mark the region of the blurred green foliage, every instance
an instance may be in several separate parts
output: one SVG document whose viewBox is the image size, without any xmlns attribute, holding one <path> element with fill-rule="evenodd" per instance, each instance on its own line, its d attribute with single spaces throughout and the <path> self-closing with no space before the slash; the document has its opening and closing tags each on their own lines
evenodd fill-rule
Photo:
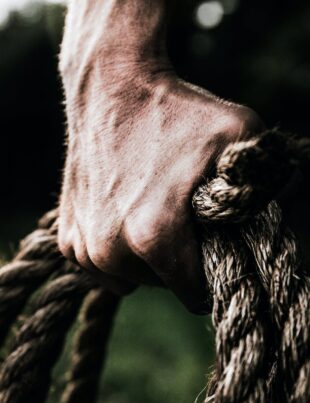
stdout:
<svg viewBox="0 0 310 403">
<path fill-rule="evenodd" d="M 107 363 L 100 390 L 100 402 L 111 403 L 139 403 L 178 402 L 182 403 L 193 402 L 200 392 L 206 385 L 206 374 L 210 371 L 214 358 L 212 330 L 209 321 L 201 317 L 195 317 L 186 312 L 171 294 L 164 290 L 146 288 L 142 288 L 123 301 L 121 308 L 117 317 L 110 345 Z M 50 402 L 58 402 L 60 394 L 65 382 L 64 368 L 68 362 L 69 342 L 63 359 L 55 369 L 56 382 L 50 397 Z"/>
</svg>

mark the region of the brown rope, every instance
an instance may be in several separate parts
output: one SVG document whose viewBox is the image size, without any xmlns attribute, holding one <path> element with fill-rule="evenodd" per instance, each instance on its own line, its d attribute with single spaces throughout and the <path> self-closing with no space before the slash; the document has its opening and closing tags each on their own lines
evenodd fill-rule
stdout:
<svg viewBox="0 0 310 403">
<path fill-rule="evenodd" d="M 0 371 L 0 403 L 13 402 L 23 402 L 28 401 L 43 402 L 48 391 L 50 380 L 50 372 L 60 353 L 67 331 L 74 320 L 84 296 L 93 286 L 89 276 L 80 271 L 59 276 L 48 285 L 37 300 L 34 314 L 27 319 L 19 331 L 11 353 L 6 359 Z"/>
<path fill-rule="evenodd" d="M 106 347 L 113 323 L 114 316 L 119 304 L 120 299 L 115 295 L 101 288 L 101 289 L 92 290 L 87 297 L 82 310 L 81 325 L 74 344 L 74 349 L 72 357 L 72 362 L 67 385 L 61 400 L 62 403 L 77 403 L 84 402 L 91 403 L 95 402 L 102 368 L 106 352 Z"/>
<path fill-rule="evenodd" d="M 268 348 L 266 324 L 262 315 L 263 309 L 261 298 L 261 288 L 255 276 L 249 271 L 248 257 L 243 245 L 237 238 L 238 234 L 230 233 L 224 236 L 212 231 L 205 235 L 206 240 L 203 247 L 204 261 L 208 262 L 205 266 L 208 283 L 213 285 L 212 293 L 213 297 L 213 324 L 216 330 L 216 347 L 217 367 L 215 375 L 209 387 L 211 396 L 216 392 L 216 402 L 267 402 L 267 387 L 266 382 L 269 370 L 268 365 Z"/>
<path fill-rule="evenodd" d="M 2 345 L 12 324 L 24 307 L 28 299 L 36 289 L 40 287 L 49 277 L 54 272 L 58 273 L 59 269 L 68 266 L 68 264 L 59 253 L 56 242 L 54 222 L 57 214 L 56 210 L 44 216 L 40 223 L 39 228 L 22 241 L 19 252 L 16 256 L 13 261 L 1 268 L 0 273 L 0 345 Z M 48 225 L 52 226 L 48 229 L 43 227 Z"/>
<path fill-rule="evenodd" d="M 227 402 L 256 402 L 275 401 L 288 402 L 295 401 L 306 402 L 310 399 L 310 395 L 303 395 L 302 400 L 296 400 L 300 389 L 307 393 L 309 381 L 304 380 L 309 366 L 310 296 L 309 279 L 299 265 L 296 243 L 288 229 L 281 225 L 283 215 L 274 201 L 258 215 L 253 214 L 285 183 L 284 179 L 297 162 L 299 144 L 272 131 L 257 139 L 239 143 L 228 148 L 220 160 L 218 166 L 218 176 L 208 184 L 200 188 L 193 198 L 194 205 L 198 213 L 208 224 L 205 229 L 203 250 L 206 275 L 214 299 L 213 314 L 213 321 L 216 328 L 217 372 L 206 401 Z M 258 333 L 256 328 L 259 323 L 258 314 L 262 309 L 255 303 L 259 287 L 264 288 L 270 298 L 259 297 L 261 301 L 265 300 L 269 307 L 264 313 L 271 337 L 266 338 L 266 331 Z M 259 368 L 260 362 L 265 362 L 265 387 L 262 386 Z M 243 292 L 242 297 L 237 298 L 232 289 L 237 282 L 238 286 L 235 292 Z M 246 223 L 234 227 L 233 233 L 230 228 L 231 223 L 241 223 L 247 219 Z M 244 256 L 244 249 L 248 245 L 248 263 Z M 259 169 L 261 163 L 269 168 L 269 172 Z M 270 171 L 277 179 L 273 184 L 269 177 Z M 251 258 L 255 265 L 247 268 Z M 211 228 L 217 223 L 217 232 Z M 246 280 L 248 285 L 241 286 Z M 257 279 L 252 280 L 253 273 Z M 305 149 L 301 161 L 306 154 Z M 236 245 L 236 241 L 244 241 Z M 272 156 L 271 150 L 275 150 Z M 273 159 L 267 159 L 271 155 Z"/>
<path fill-rule="evenodd" d="M 85 272 L 62 257 L 57 246 L 57 209 L 45 215 L 40 221 L 39 228 L 21 242 L 20 250 L 13 261 L 0 270 L 0 285 L 2 292 L 0 296 L 0 308 L 3 312 L 0 330 L 3 341 L 9 328 L 23 308 L 27 300 L 48 278 L 53 279 L 37 299 L 32 316 L 25 320 L 23 325 L 17 336 L 10 355 L 5 359 L 0 372 L 0 403 L 29 401 L 38 402 L 44 401 L 49 389 L 51 370 L 61 352 L 67 330 L 75 319 L 84 296 L 88 294 L 85 304 L 84 323 L 77 340 L 70 380 L 64 395 L 68 401 L 80 401 L 82 390 L 88 399 L 92 396 L 94 401 L 96 394 L 96 384 L 99 380 L 107 339 L 112 327 L 113 317 L 120 298 L 98 287 Z"/>
<path fill-rule="evenodd" d="M 268 204 L 284 185 L 293 168 L 308 155 L 309 143 L 296 141 L 275 132 L 269 132 L 256 139 L 235 144 L 228 148 L 218 163 L 217 177 L 199 188 L 193 199 L 196 212 L 203 220 L 203 255 L 207 284 L 213 305 L 213 321 L 216 331 L 217 368 L 205 402 L 229 403 L 284 402 L 307 403 L 310 399 L 310 380 L 309 334 L 310 330 L 309 277 L 300 267 L 295 239 L 283 223 L 281 211 L 275 202 Z M 52 367 L 60 355 L 67 331 L 75 319 L 83 300 L 87 296 L 82 315 L 83 323 L 75 342 L 72 364 L 68 384 L 62 398 L 63 403 L 94 401 L 108 338 L 119 299 L 107 291 L 98 287 L 83 270 L 63 259 L 58 252 L 56 240 L 56 227 L 57 210 L 44 217 L 39 228 L 24 241 L 14 261 L 0 270 L 0 341 L 4 340 L 8 330 L 33 292 L 49 279 L 48 285 L 37 298 L 32 315 L 25 320 L 18 333 L 11 352 L 5 360 L 0 371 L 0 403 L 43 402 L 49 389 Z"/>
<path fill-rule="evenodd" d="M 310 295 L 309 278 L 303 270 L 298 257 L 296 241 L 293 235 L 282 222 L 281 212 L 275 203 L 271 203 L 266 210 L 253 219 L 243 234 L 256 260 L 261 281 L 269 297 L 271 312 L 276 329 L 275 333 L 278 339 L 279 351 L 278 393 L 282 392 L 283 402 L 296 401 L 296 384 L 300 382 L 306 369 L 309 365 L 310 349 Z"/>
</svg>

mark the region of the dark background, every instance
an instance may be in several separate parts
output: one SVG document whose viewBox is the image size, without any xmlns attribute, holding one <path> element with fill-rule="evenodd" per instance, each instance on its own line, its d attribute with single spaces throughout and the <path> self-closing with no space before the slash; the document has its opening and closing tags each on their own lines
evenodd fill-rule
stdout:
<svg viewBox="0 0 310 403">
<path fill-rule="evenodd" d="M 225 16 L 216 27 L 209 29 L 199 27 L 194 15 L 200 1 L 177 2 L 169 26 L 169 51 L 177 71 L 183 78 L 200 85 L 227 99 L 248 105 L 257 111 L 268 127 L 277 126 L 283 130 L 309 136 L 310 65 L 310 2 L 306 0 L 234 0 L 235 11 Z M 10 256 L 16 245 L 16 240 L 32 228 L 40 214 L 55 205 L 59 190 L 64 151 L 65 118 L 63 112 L 61 87 L 57 73 L 57 55 L 63 24 L 64 8 L 59 6 L 37 6 L 28 16 L 12 12 L 8 23 L 0 29 L 0 136 L 1 145 L 0 250 L 4 259 Z M 205 330 L 205 320 L 191 317 L 164 291 L 142 291 L 131 297 L 122 311 L 117 325 L 107 372 L 104 401 L 116 403 L 137 402 L 192 402 L 205 383 L 204 376 L 212 362 L 212 335 Z M 298 192 L 293 207 L 293 224 L 301 239 L 306 257 L 309 237 L 308 190 L 309 173 L 305 172 L 303 185 Z M 54 400 L 63 383 L 65 360 L 58 369 Z M 222 1 L 228 6 L 232 0 Z"/>
</svg>

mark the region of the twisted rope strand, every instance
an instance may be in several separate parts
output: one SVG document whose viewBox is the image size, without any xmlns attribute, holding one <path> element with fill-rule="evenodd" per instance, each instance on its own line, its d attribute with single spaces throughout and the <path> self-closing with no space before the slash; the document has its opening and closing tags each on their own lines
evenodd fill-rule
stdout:
<svg viewBox="0 0 310 403">
<path fill-rule="evenodd" d="M 294 386 L 293 392 L 291 396 L 291 402 L 294 403 L 304 403 L 306 398 L 310 396 L 310 362 L 307 362 L 300 368 L 299 377 Z"/>
<path fill-rule="evenodd" d="M 96 396 L 102 368 L 106 352 L 107 343 L 111 332 L 114 317 L 121 298 L 102 288 L 91 291 L 86 298 L 82 312 L 82 322 L 74 344 L 71 367 L 66 388 L 61 399 L 61 403 L 76 403 L 85 402 L 92 403 L 96 401 Z"/>
<path fill-rule="evenodd" d="M 2 345 L 11 326 L 26 304 L 27 301 L 32 294 L 37 289 L 50 277 L 53 272 L 63 269 L 68 266 L 68 262 L 62 257 L 57 248 L 55 220 L 58 211 L 54 210 L 41 219 L 39 228 L 25 238 L 21 243 L 19 251 L 11 263 L 7 264 L 0 269 L 0 346 Z"/>
<path fill-rule="evenodd" d="M 214 326 L 216 330 L 216 346 L 217 368 L 213 383 L 209 388 L 208 398 L 214 394 L 214 402 L 266 402 L 266 390 L 264 376 L 266 372 L 266 359 L 267 343 L 264 326 L 258 313 L 261 309 L 260 292 L 260 287 L 253 275 L 248 271 L 249 267 L 246 254 L 243 245 L 236 238 L 235 234 L 226 234 L 205 230 L 204 234 L 203 253 L 205 271 L 209 284 L 213 284 L 213 310 L 212 317 Z"/>
<path fill-rule="evenodd" d="M 229 146 L 219 161 L 217 177 L 198 189 L 192 200 L 198 215 L 208 225 L 204 227 L 203 250 L 204 264 L 210 297 L 213 301 L 213 321 L 216 331 L 217 370 L 206 401 L 220 403 L 257 403 L 274 402 L 307 403 L 310 399 L 310 359 L 309 355 L 310 311 L 310 293 L 309 278 L 301 268 L 295 239 L 282 222 L 282 215 L 277 205 L 270 201 L 284 185 L 294 167 L 301 161 L 309 157 L 309 142 L 297 142 L 276 132 L 269 132 L 258 138 Z M 0 403 L 43 402 L 48 392 L 52 368 L 61 351 L 66 333 L 77 315 L 84 298 L 88 295 L 83 314 L 83 325 L 76 339 L 69 381 L 61 403 L 73 403 L 83 401 L 94 401 L 107 340 L 111 329 L 112 320 L 119 301 L 117 297 L 98 287 L 84 271 L 60 258 L 56 240 L 56 209 L 45 217 L 36 231 L 23 242 L 21 250 L 12 263 L 0 270 L 0 311 L 1 315 L 0 341 L 4 339 L 6 332 L 33 291 L 51 276 L 51 281 L 38 298 L 33 315 L 26 319 L 19 332 L 11 353 L 4 362 L 0 371 Z"/>
<path fill-rule="evenodd" d="M 79 308 L 86 293 L 94 286 L 87 275 L 80 271 L 76 271 L 71 274 L 64 274 L 50 283 L 39 297 L 34 314 L 26 320 L 19 332 L 11 353 L 3 363 L 0 373 L 0 403 L 21 403 L 26 401 L 43 402 L 47 394 L 50 382 L 50 372 L 61 351 L 65 336 L 70 326 L 75 319 Z"/>
<path fill-rule="evenodd" d="M 225 151 L 218 164 L 218 176 L 198 190 L 194 196 L 193 203 L 198 215 L 210 226 L 218 227 L 220 234 L 225 233 L 218 225 L 239 223 L 239 230 L 256 261 L 258 274 L 262 285 L 269 296 L 269 314 L 273 320 L 273 333 L 280 336 L 278 343 L 280 356 L 279 361 L 271 363 L 271 378 L 267 379 L 267 386 L 270 399 L 276 400 L 281 388 L 285 390 L 280 399 L 281 403 L 300 399 L 297 389 L 304 393 L 301 401 L 305 403 L 310 400 L 308 383 L 305 379 L 309 363 L 309 341 L 310 324 L 309 301 L 310 296 L 309 279 L 299 267 L 296 241 L 289 231 L 281 227 L 282 214 L 275 203 L 269 204 L 255 219 L 251 219 L 279 190 L 298 161 L 298 147 L 280 134 L 273 132 L 253 140 L 232 145 Z M 238 390 L 237 381 L 249 388 L 250 378 L 234 375 L 240 373 L 241 369 L 246 367 L 246 360 L 238 361 L 238 355 L 234 356 L 226 329 L 222 331 L 226 338 L 220 335 L 219 321 L 213 320 L 217 330 L 216 340 L 220 340 L 217 359 L 224 364 L 220 371 L 221 376 L 227 372 L 227 350 L 238 364 L 228 381 L 229 387 L 221 386 L 221 377 L 217 377 L 217 385 L 211 387 L 215 392 L 215 400 L 219 402 L 233 402 L 237 395 L 222 395 L 218 390 Z M 225 270 L 234 271 L 236 263 L 231 267 L 227 260 L 223 267 L 218 259 L 217 264 L 220 269 L 219 284 L 214 295 L 213 319 L 217 319 L 217 298 L 225 296 Z M 208 282 L 214 281 L 208 267 L 217 250 L 214 244 L 204 244 L 204 251 L 210 248 L 209 256 L 205 253 L 205 269 Z M 222 253 L 229 254 L 233 237 L 221 245 Z M 241 299 L 232 311 L 237 312 L 243 310 L 246 301 Z M 259 356 L 259 345 L 251 342 L 252 354 Z M 262 398 L 256 392 L 252 395 L 255 402 Z M 274 378 L 278 379 L 278 389 L 274 392 Z M 230 294 L 226 303 L 232 302 Z M 217 273 L 217 267 L 213 267 L 213 272 Z M 277 354 L 277 349 L 274 349 L 274 358 Z M 246 400 L 240 395 L 240 402 Z M 307 153 L 301 155 L 302 160 Z M 271 180 L 269 172 L 273 173 Z M 264 337 L 260 333 L 259 338 Z"/>
<path fill-rule="evenodd" d="M 278 330 L 280 362 L 278 376 L 279 390 L 284 391 L 283 401 L 290 402 L 292 391 L 296 389 L 295 384 L 300 382 L 309 363 L 310 357 L 310 297 L 309 280 L 302 269 L 298 258 L 296 240 L 292 233 L 282 225 L 280 209 L 276 203 L 270 203 L 267 210 L 255 217 L 243 232 L 245 238 L 257 262 L 258 270 L 265 288 L 269 296 L 272 316 Z M 278 227 L 278 231 L 273 230 Z"/>
</svg>

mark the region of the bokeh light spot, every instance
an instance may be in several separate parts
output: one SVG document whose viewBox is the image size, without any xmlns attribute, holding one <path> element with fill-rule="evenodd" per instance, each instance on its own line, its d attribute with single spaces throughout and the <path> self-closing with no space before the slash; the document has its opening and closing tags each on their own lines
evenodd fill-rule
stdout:
<svg viewBox="0 0 310 403">
<path fill-rule="evenodd" d="M 201 3 L 196 10 L 196 21 L 200 27 L 208 29 L 213 28 L 219 25 L 223 18 L 224 12 L 223 4 L 218 1 L 206 1 Z"/>
</svg>

